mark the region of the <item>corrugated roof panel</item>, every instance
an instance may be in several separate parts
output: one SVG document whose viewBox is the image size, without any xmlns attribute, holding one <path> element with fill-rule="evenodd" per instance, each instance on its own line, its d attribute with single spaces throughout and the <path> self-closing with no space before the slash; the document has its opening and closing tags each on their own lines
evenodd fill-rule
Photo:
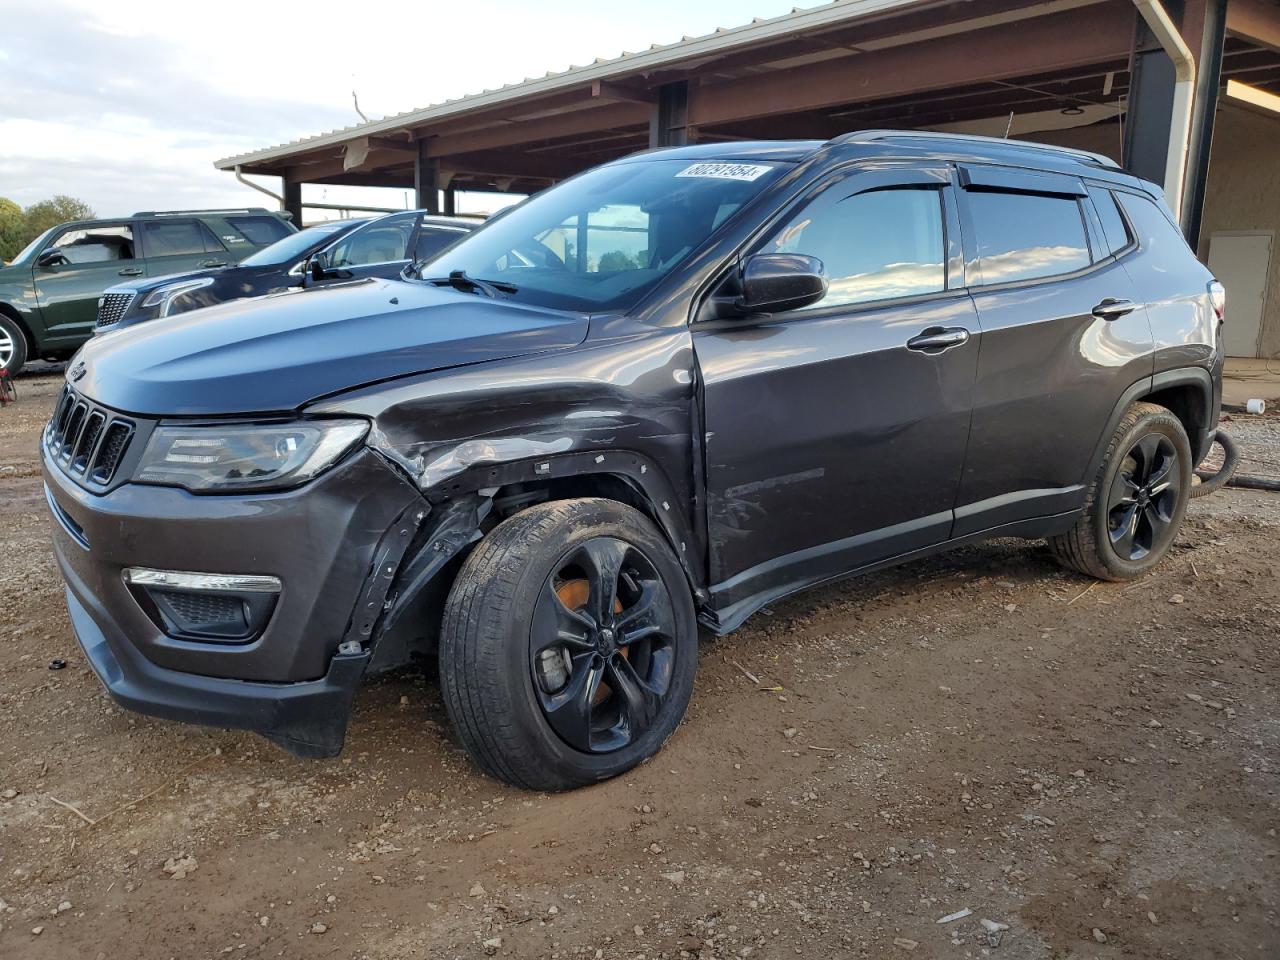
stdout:
<svg viewBox="0 0 1280 960">
<path fill-rule="evenodd" d="M 921 5 L 928 0 L 831 0 L 823 5 L 807 8 L 794 7 L 791 13 L 765 19 L 756 18 L 746 25 L 719 29 L 699 37 L 687 37 L 674 44 L 653 44 L 645 53 L 624 53 L 612 59 L 599 59 L 587 66 L 576 66 L 562 72 L 550 71 L 542 78 L 513 84 L 367 122 L 215 161 L 216 168 L 226 169 L 284 158 L 296 153 L 338 144 L 354 137 L 376 135 L 539 94 L 544 94 L 597 80 L 612 78 L 615 74 L 668 67 L 687 57 L 697 57 L 779 38 L 795 32 L 861 18 L 882 12 Z"/>
</svg>

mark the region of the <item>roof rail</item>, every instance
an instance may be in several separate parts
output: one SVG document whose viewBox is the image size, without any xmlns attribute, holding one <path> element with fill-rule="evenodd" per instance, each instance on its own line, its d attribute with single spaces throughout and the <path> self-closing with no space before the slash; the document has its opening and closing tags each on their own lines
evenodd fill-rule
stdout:
<svg viewBox="0 0 1280 960">
<path fill-rule="evenodd" d="M 155 211 L 143 211 L 135 212 L 132 216 L 137 218 L 150 217 L 185 216 L 200 214 L 231 214 L 235 215 L 254 214 L 269 214 L 273 212 L 261 207 L 254 207 L 250 208 L 220 208 Z"/>
<path fill-rule="evenodd" d="M 992 146 L 1005 145 L 1053 153 L 1113 169 L 1121 169 L 1120 165 L 1105 155 L 1088 151 L 1030 141 L 1006 139 L 976 135 L 916 130 L 912 131 L 880 129 L 857 131 L 844 134 L 830 140 L 830 144 L 901 140 L 934 140 L 972 143 Z"/>
</svg>

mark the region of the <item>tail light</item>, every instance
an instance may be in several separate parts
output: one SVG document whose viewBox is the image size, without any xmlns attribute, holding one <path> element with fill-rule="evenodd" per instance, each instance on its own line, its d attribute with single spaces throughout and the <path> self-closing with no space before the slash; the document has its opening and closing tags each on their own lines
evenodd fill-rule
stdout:
<svg viewBox="0 0 1280 960">
<path fill-rule="evenodd" d="M 1220 321 L 1224 320 L 1226 296 L 1225 288 L 1217 279 L 1209 282 L 1208 287 L 1208 291 L 1212 306 L 1217 317 Z"/>
</svg>

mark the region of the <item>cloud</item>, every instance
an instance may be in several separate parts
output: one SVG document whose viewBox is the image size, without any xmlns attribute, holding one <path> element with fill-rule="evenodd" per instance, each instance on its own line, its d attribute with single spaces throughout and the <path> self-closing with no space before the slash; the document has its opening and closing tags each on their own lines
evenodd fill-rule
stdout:
<svg viewBox="0 0 1280 960">
<path fill-rule="evenodd" d="M 0 2 L 0 194 L 25 205 L 58 192 L 81 197 L 106 217 L 144 209 L 272 202 L 211 167 L 214 160 L 356 123 L 350 91 L 359 89 L 361 106 L 372 117 L 401 112 L 607 56 L 746 20 L 737 0 L 709 0 L 694 6 L 680 0 L 657 0 L 621 8 L 591 0 L 559 0 L 549 5 L 489 1 L 467 10 L 431 3 L 405 8 L 315 0 L 303 5 L 225 0 L 215 9 L 174 0 L 42 0 L 38 3 Z M 369 188 L 328 187 L 326 200 L 401 205 L 400 193 L 372 200 Z M 755 0 L 753 13 L 769 17 L 789 10 L 792 0 Z"/>
</svg>

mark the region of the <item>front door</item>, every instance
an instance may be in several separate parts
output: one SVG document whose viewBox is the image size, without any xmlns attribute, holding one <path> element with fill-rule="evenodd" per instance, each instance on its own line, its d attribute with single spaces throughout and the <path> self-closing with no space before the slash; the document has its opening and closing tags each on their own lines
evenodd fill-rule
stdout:
<svg viewBox="0 0 1280 960">
<path fill-rule="evenodd" d="M 33 280 L 44 323 L 51 341 L 82 340 L 91 335 L 96 316 L 98 299 L 106 288 L 128 279 L 145 275 L 145 262 L 137 257 L 132 226 L 127 222 L 70 227 L 54 235 L 37 257 L 37 263 L 33 267 Z"/>
<path fill-rule="evenodd" d="M 361 227 L 339 240 L 323 252 L 325 267 L 333 274 L 318 282 L 308 275 L 303 282 L 308 286 L 371 277 L 396 278 L 409 263 L 410 243 L 420 216 L 417 212 L 383 217 Z"/>
<path fill-rule="evenodd" d="M 942 165 L 865 171 L 843 176 L 792 213 L 751 252 L 786 252 L 813 255 L 823 262 L 830 286 L 824 299 L 809 307 L 777 315 L 715 321 L 695 326 L 693 336 L 704 388 L 705 462 L 712 590 L 722 623 L 733 623 L 771 595 L 948 539 L 967 439 L 979 335 L 974 306 L 965 290 L 950 169 Z"/>
</svg>

